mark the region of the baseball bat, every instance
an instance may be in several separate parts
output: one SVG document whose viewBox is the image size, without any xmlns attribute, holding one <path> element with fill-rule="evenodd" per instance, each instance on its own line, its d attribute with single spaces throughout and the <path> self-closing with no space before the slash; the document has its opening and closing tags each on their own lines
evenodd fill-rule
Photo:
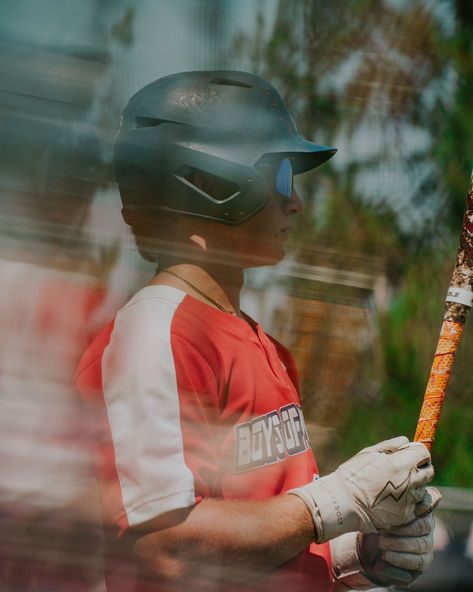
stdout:
<svg viewBox="0 0 473 592">
<path fill-rule="evenodd" d="M 468 312 L 473 303 L 473 172 L 472 172 L 456 261 L 445 304 L 443 321 L 418 421 L 414 441 L 421 442 L 431 451 L 434 442 L 442 407 L 455 358 L 456 353 Z"/>
</svg>

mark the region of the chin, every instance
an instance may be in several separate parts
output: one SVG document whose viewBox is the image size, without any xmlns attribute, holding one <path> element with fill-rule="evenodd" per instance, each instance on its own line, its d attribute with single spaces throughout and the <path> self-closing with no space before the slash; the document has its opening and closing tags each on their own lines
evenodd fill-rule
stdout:
<svg viewBox="0 0 473 592">
<path fill-rule="evenodd" d="M 285 249 L 281 247 L 282 248 L 273 250 L 271 252 L 259 253 L 254 253 L 248 256 L 245 262 L 244 267 L 255 267 L 270 266 L 275 265 L 281 262 L 284 258 L 286 254 Z"/>
</svg>

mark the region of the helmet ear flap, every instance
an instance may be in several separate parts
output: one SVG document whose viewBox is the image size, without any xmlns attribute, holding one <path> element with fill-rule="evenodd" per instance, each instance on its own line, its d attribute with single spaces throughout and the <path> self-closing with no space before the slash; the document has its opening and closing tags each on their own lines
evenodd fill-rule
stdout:
<svg viewBox="0 0 473 592">
<path fill-rule="evenodd" d="M 175 173 L 174 177 L 199 194 L 215 203 L 222 203 L 234 197 L 240 190 L 240 186 L 229 180 L 191 166 L 184 166 Z"/>
</svg>

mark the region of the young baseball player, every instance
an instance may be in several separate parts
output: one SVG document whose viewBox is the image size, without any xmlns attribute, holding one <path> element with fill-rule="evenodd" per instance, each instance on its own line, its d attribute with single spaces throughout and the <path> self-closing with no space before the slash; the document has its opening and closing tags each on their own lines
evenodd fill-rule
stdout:
<svg viewBox="0 0 473 592">
<path fill-rule="evenodd" d="M 336 150 L 303 139 L 277 90 L 256 75 L 232 71 L 185 72 L 157 80 L 134 94 L 124 112 L 114 151 L 115 172 L 123 203 L 123 217 L 133 232 L 140 254 L 159 265 L 155 277 L 122 308 L 87 350 L 78 369 L 77 384 L 83 395 L 104 410 L 104 428 L 100 438 L 100 473 L 107 540 L 106 577 L 109 590 L 243 589 L 321 591 L 411 583 L 432 560 L 432 510 L 440 496 L 425 485 L 434 477 L 427 448 L 400 436 L 363 450 L 332 473 L 319 478 L 302 413 L 294 361 L 289 352 L 239 308 L 244 269 L 281 261 L 293 217 L 302 213 L 302 204 L 293 186 L 293 176 L 323 164 Z"/>
</svg>

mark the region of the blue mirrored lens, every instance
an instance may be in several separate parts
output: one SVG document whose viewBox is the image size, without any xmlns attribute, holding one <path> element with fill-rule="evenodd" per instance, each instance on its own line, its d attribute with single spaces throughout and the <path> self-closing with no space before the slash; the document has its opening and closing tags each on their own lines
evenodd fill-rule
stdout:
<svg viewBox="0 0 473 592">
<path fill-rule="evenodd" d="M 293 187 L 293 173 L 291 161 L 286 158 L 281 161 L 276 177 L 276 189 L 278 192 L 286 197 L 291 198 Z"/>
</svg>

